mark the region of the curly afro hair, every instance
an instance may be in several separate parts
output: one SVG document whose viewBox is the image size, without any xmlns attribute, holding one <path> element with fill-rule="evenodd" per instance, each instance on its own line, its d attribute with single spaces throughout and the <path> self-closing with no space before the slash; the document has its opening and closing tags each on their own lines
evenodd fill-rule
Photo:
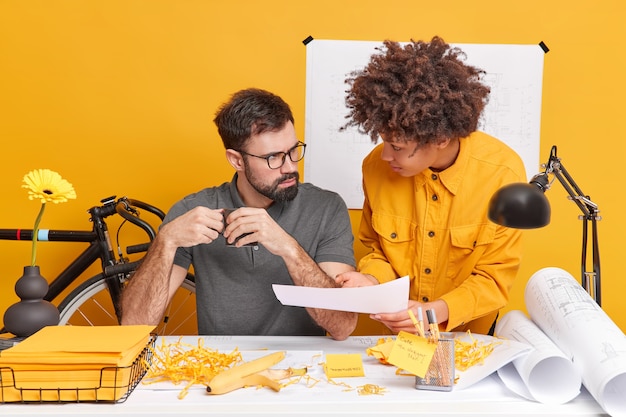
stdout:
<svg viewBox="0 0 626 417">
<path fill-rule="evenodd" d="M 345 81 L 350 87 L 346 96 L 346 104 L 349 110 L 348 121 L 342 130 L 354 125 L 361 132 L 369 135 L 375 144 L 380 134 L 393 136 L 395 140 L 424 144 L 437 143 L 446 139 L 457 139 L 467 136 L 476 130 L 480 116 L 488 100 L 490 89 L 480 81 L 485 71 L 464 63 L 466 56 L 462 50 L 452 47 L 435 35 L 430 42 L 412 41 L 403 46 L 396 42 L 386 40 L 382 46 L 375 49 L 381 51 L 372 55 L 369 64 L 362 70 L 352 72 Z"/>
</svg>

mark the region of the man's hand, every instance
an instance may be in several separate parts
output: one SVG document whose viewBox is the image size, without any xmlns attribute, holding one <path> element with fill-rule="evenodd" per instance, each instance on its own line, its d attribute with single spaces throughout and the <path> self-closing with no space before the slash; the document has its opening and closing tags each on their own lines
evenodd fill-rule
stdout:
<svg viewBox="0 0 626 417">
<path fill-rule="evenodd" d="M 284 231 L 270 216 L 265 209 L 248 207 L 241 207 L 229 214 L 226 220 L 227 226 L 222 233 L 229 243 L 234 242 L 235 247 L 239 247 L 256 242 L 261 243 L 266 249 L 275 255 L 280 256 L 284 256 L 297 245 L 293 237 Z"/>
<path fill-rule="evenodd" d="M 341 287 L 361 287 L 374 285 L 378 285 L 379 283 L 375 277 L 371 275 L 367 274 L 363 274 L 355 271 L 349 271 L 340 274 L 335 277 L 336 283 Z"/>
<path fill-rule="evenodd" d="M 160 240 L 167 243 L 169 247 L 189 247 L 201 244 L 207 244 L 214 241 L 224 229 L 223 217 L 220 209 L 210 209 L 206 207 L 196 207 L 163 226 L 159 232 Z"/>
</svg>

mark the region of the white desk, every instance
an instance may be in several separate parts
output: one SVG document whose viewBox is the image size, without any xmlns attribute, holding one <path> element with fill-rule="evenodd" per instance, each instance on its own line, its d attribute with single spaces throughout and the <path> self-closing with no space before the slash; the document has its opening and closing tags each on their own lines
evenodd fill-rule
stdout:
<svg viewBox="0 0 626 417">
<path fill-rule="evenodd" d="M 277 392 L 267 389 L 246 388 L 219 396 L 207 394 L 203 386 L 192 389 L 183 400 L 176 398 L 183 386 L 170 390 L 156 390 L 150 385 L 140 384 L 124 403 L 112 404 L 87 403 L 75 404 L 0 404 L 0 416 L 123 416 L 206 415 L 248 416 L 253 414 L 312 416 L 327 414 L 340 416 L 349 415 L 383 415 L 478 416 L 607 416 L 586 389 L 574 400 L 564 405 L 549 405 L 528 401 L 510 392 L 495 374 L 466 389 L 443 392 L 415 390 L 413 377 L 394 375 L 395 367 L 389 367 L 388 377 L 367 378 L 368 368 L 385 366 L 365 354 L 366 347 L 376 344 L 377 336 L 353 337 L 341 342 L 322 337 L 295 337 L 211 336 L 205 337 L 205 345 L 226 353 L 237 347 L 242 351 L 259 349 L 297 351 L 322 351 L 326 353 L 362 353 L 366 378 L 345 378 L 340 380 L 355 388 L 366 383 L 376 384 L 388 390 L 382 395 L 359 395 L 356 389 L 350 390 L 322 381 L 316 386 L 308 387 L 298 384 L 290 385 Z M 198 336 L 190 336 L 182 340 L 193 345 L 197 344 Z M 169 338 L 173 342 L 179 338 Z"/>
</svg>

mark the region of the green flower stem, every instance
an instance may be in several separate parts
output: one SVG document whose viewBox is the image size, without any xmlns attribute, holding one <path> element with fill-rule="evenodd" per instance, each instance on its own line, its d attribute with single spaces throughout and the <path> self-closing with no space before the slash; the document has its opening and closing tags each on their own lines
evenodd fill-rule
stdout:
<svg viewBox="0 0 626 417">
<path fill-rule="evenodd" d="M 37 245 L 39 225 L 43 215 L 45 208 L 46 204 L 47 203 L 43 202 L 40 210 L 35 222 L 33 231 L 32 242 L 31 266 L 35 266 L 36 260 Z"/>
</svg>

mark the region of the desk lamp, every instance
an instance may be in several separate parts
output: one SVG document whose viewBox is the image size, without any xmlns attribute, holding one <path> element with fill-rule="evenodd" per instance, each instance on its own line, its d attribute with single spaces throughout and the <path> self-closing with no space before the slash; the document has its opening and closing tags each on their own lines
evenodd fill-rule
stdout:
<svg viewBox="0 0 626 417">
<path fill-rule="evenodd" d="M 550 205 L 544 194 L 551 186 L 548 175 L 552 173 L 569 194 L 569 198 L 578 206 L 582 213 L 578 218 L 583 220 L 582 245 L 581 285 L 600 306 L 601 298 L 600 262 L 598 244 L 597 221 L 601 219 L 597 205 L 584 194 L 569 174 L 557 156 L 557 148 L 553 145 L 548 162 L 542 165 L 545 171 L 534 176 L 529 183 L 513 183 L 500 188 L 492 197 L 489 203 L 488 217 L 491 221 L 507 227 L 523 229 L 539 228 L 547 225 L 550 220 Z M 592 257 L 593 271 L 587 271 L 587 246 L 589 224 L 592 231 Z"/>
</svg>

